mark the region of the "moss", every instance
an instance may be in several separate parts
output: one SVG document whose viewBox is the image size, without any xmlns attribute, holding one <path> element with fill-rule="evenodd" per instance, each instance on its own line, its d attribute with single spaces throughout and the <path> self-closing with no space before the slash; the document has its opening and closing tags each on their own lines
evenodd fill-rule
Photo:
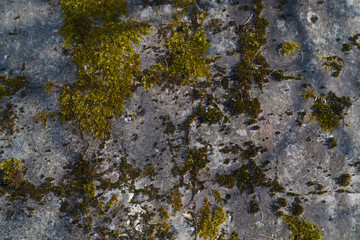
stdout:
<svg viewBox="0 0 360 240">
<path fill-rule="evenodd" d="M 33 117 L 33 119 L 35 123 L 39 123 L 40 121 L 41 120 L 42 120 L 42 124 L 44 129 L 46 129 L 47 125 L 48 115 L 46 110 L 43 110 L 43 111 L 37 114 Z"/>
<path fill-rule="evenodd" d="M 141 75 L 139 69 L 140 64 L 139 55 L 133 50 L 133 44 L 139 44 L 141 35 L 149 33 L 149 24 L 139 22 L 127 17 L 127 2 L 123 0 L 117 1 L 113 0 L 109 1 L 93 1 L 61 0 L 60 5 L 64 15 L 64 26 L 59 31 L 65 39 L 63 46 L 70 49 L 73 63 L 78 67 L 77 79 L 74 83 L 65 85 L 62 89 L 59 97 L 60 113 L 60 119 L 65 121 L 72 120 L 86 133 L 92 133 L 95 138 L 104 137 L 109 134 L 114 116 L 120 116 L 125 100 L 132 94 L 132 77 Z"/>
<path fill-rule="evenodd" d="M 338 143 L 337 145 L 337 141 L 336 138 L 332 137 L 330 137 L 327 141 L 327 143 L 330 149 L 337 147 Z"/>
<path fill-rule="evenodd" d="M 169 218 L 168 212 L 167 211 L 163 205 L 159 210 L 160 215 L 164 220 L 168 220 Z"/>
<path fill-rule="evenodd" d="M 204 239 L 215 239 L 219 236 L 220 225 L 226 221 L 226 216 L 223 210 L 222 206 L 213 207 L 211 203 L 205 198 L 202 206 L 197 213 L 196 222 L 196 231 L 198 236 Z"/>
<path fill-rule="evenodd" d="M 282 208 L 287 206 L 287 202 L 286 199 L 282 198 L 278 198 L 275 202 L 272 208 L 273 208 L 274 211 L 277 212 Z"/>
<path fill-rule="evenodd" d="M 107 202 L 106 206 L 108 210 L 109 209 L 115 205 L 118 201 L 118 195 L 113 193 L 112 192 L 112 196 L 111 199 Z"/>
<path fill-rule="evenodd" d="M 292 215 L 297 216 L 299 216 L 303 214 L 304 210 L 304 209 L 300 202 L 297 201 L 293 203 L 290 209 L 290 210 L 292 214 Z"/>
<path fill-rule="evenodd" d="M 9 186 L 11 188 L 17 188 L 26 181 L 25 177 L 24 176 L 25 168 L 23 164 L 20 159 L 16 158 L 11 158 L 13 159 L 8 159 L 0 163 L 0 169 L 2 176 L 2 181 L 3 181 L 5 185 Z"/>
<path fill-rule="evenodd" d="M 313 108 L 313 112 L 309 115 L 310 122 L 315 119 L 319 124 L 324 131 L 332 131 L 338 127 L 339 123 L 344 117 L 344 109 L 351 106 L 351 101 L 349 97 L 337 97 L 334 92 L 329 91 L 326 95 L 324 94 L 320 95 L 315 101 Z"/>
<path fill-rule="evenodd" d="M 210 107 L 211 108 L 208 108 L 204 114 L 204 120 L 210 124 L 220 124 L 223 117 L 222 111 L 218 109 Z"/>
<path fill-rule="evenodd" d="M 7 77 L 9 76 L 0 75 L 0 100 L 4 100 L 5 97 L 8 97 L 13 95 L 21 89 L 26 86 L 27 83 L 26 78 L 25 76 L 11 77 L 13 76 Z"/>
<path fill-rule="evenodd" d="M 295 52 L 295 51 L 299 51 L 301 47 L 301 45 L 300 44 L 289 41 L 290 42 L 284 42 L 281 46 L 280 50 L 283 56 L 286 56 L 291 54 Z"/>
<path fill-rule="evenodd" d="M 323 64 L 327 70 L 333 73 L 332 75 L 335 77 L 338 77 L 343 68 L 342 63 L 343 65 L 343 59 L 335 55 L 336 56 L 332 56 L 324 57 L 326 56 L 321 56 L 319 57 L 327 61 Z"/>
<path fill-rule="evenodd" d="M 235 231 L 233 231 L 231 235 L 229 240 L 242 240 L 237 236 L 239 236 L 237 232 Z"/>
<path fill-rule="evenodd" d="M 315 99 L 316 97 L 317 92 L 316 91 L 312 86 L 311 88 L 307 89 L 307 91 L 303 94 L 298 95 L 300 96 L 307 100 L 308 101 L 310 99 Z"/>
<path fill-rule="evenodd" d="M 213 189 L 213 195 L 214 193 L 216 203 L 221 203 L 223 199 L 222 198 L 221 192 L 219 190 L 215 189 Z"/>
<path fill-rule="evenodd" d="M 351 49 L 352 48 L 350 44 L 344 43 L 346 44 L 343 44 L 341 51 L 344 52 L 349 52 Z"/>
<path fill-rule="evenodd" d="M 297 120 L 296 121 L 300 127 L 303 125 L 304 119 L 306 115 L 306 112 L 304 111 L 300 112 L 298 112 Z"/>
<path fill-rule="evenodd" d="M 156 70 L 161 73 L 162 77 L 167 80 L 167 81 L 177 85 L 191 85 L 197 82 L 199 78 L 203 77 L 207 78 L 211 76 L 210 63 L 215 60 L 206 56 L 208 50 L 209 44 L 207 41 L 205 31 L 200 29 L 200 30 L 193 29 L 185 24 L 181 24 L 177 27 L 177 31 L 173 32 L 171 37 L 166 42 L 165 46 L 167 49 L 165 56 L 161 59 L 159 63 L 155 65 Z"/>
<path fill-rule="evenodd" d="M 255 214 L 260 211 L 260 208 L 258 202 L 257 202 L 255 197 L 252 197 L 254 198 L 250 201 L 249 208 L 250 213 Z"/>
<path fill-rule="evenodd" d="M 242 166 L 230 174 L 226 174 L 222 175 L 217 173 L 217 179 L 220 185 L 228 188 L 232 188 L 236 185 L 241 192 L 246 191 L 253 193 L 256 186 L 264 186 L 269 187 L 269 180 L 263 172 L 261 168 L 251 159 L 248 164 Z"/>
<path fill-rule="evenodd" d="M 337 179 L 339 184 L 344 187 L 349 186 L 351 182 L 351 175 L 347 173 L 346 173 L 344 174 L 343 174 Z"/>
<path fill-rule="evenodd" d="M 318 18 L 316 16 L 312 16 L 311 18 L 311 22 L 314 24 L 317 22 Z"/>
<path fill-rule="evenodd" d="M 302 239 L 321 240 L 322 238 L 321 233 L 319 229 L 315 224 L 310 221 L 306 221 L 305 219 L 294 216 L 284 214 L 283 213 L 282 218 L 288 226 L 291 232 L 290 238 L 291 240 Z"/>
<path fill-rule="evenodd" d="M 144 175 L 148 176 L 151 180 L 154 180 L 155 176 L 156 178 L 157 172 L 156 174 L 154 165 L 150 164 L 147 164 L 145 167 L 144 171 Z"/>
<path fill-rule="evenodd" d="M 356 34 L 350 37 L 349 39 L 353 45 L 360 49 L 360 43 L 358 39 L 359 39 L 360 35 L 360 33 L 359 33 L 357 34 Z"/>
<path fill-rule="evenodd" d="M 15 123 L 16 117 L 17 117 L 13 108 L 13 104 L 10 103 L 5 106 L 5 108 L 0 113 L 0 133 L 4 133 L 6 130 L 6 136 L 12 135 L 15 131 Z"/>
<path fill-rule="evenodd" d="M 181 198 L 181 194 L 179 189 L 178 188 L 176 189 L 171 191 L 168 196 L 168 201 L 172 207 L 173 209 L 173 215 L 174 215 L 178 212 L 182 210 L 183 204 Z"/>
<path fill-rule="evenodd" d="M 197 175 L 200 169 L 202 169 L 206 167 L 206 165 L 209 161 L 207 157 L 207 147 L 203 147 L 198 150 L 196 149 L 189 149 L 187 155 L 187 161 L 186 161 L 182 171 L 184 175 L 187 171 L 191 171 L 192 178 L 196 178 Z"/>
</svg>

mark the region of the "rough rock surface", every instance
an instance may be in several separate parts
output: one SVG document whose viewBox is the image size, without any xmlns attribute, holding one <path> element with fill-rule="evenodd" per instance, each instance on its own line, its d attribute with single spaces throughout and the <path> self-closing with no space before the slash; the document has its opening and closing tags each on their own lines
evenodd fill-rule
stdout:
<svg viewBox="0 0 360 240">
<path fill-rule="evenodd" d="M 251 141 L 266 148 L 266 152 L 259 153 L 254 160 L 260 165 L 267 161 L 264 173 L 271 179 L 277 178 L 287 191 L 298 194 L 305 210 L 303 216 L 320 227 L 324 239 L 334 240 L 349 239 L 360 239 L 360 176 L 355 163 L 359 161 L 360 123 L 360 49 L 354 47 L 347 54 L 341 51 L 342 45 L 349 42 L 348 38 L 360 32 L 360 2 L 355 0 L 302 1 L 298 0 L 290 1 L 284 5 L 282 11 L 276 8 L 280 1 L 266 0 L 263 15 L 270 23 L 267 32 L 268 44 L 261 50 L 272 68 L 286 70 L 286 74 L 303 74 L 303 80 L 269 81 L 261 90 L 254 87 L 251 92 L 260 99 L 262 110 L 257 123 L 259 130 L 245 124 L 246 116 L 231 116 L 223 106 L 225 91 L 220 83 L 221 77 L 214 77 L 214 86 L 205 89 L 218 100 L 217 105 L 231 121 L 221 124 L 192 123 L 188 135 L 189 145 L 183 144 L 187 133 L 180 128 L 200 101 L 190 96 L 193 90 L 191 86 L 168 88 L 156 86 L 147 91 L 139 87 L 127 104 L 123 115 L 114 121 L 111 138 L 103 143 L 88 136 L 83 136 L 71 122 L 61 123 L 57 120 L 48 120 L 46 129 L 39 123 L 34 122 L 33 117 L 42 111 L 57 111 L 57 92 L 48 93 L 43 90 L 49 80 L 58 84 L 74 81 L 76 70 L 61 46 L 63 40 L 57 32 L 62 24 L 62 12 L 56 1 L 34 0 L 1 0 L 0 5 L 0 75 L 7 75 L 25 75 L 29 83 L 25 88 L 26 96 L 18 93 L 1 103 L 4 108 L 9 101 L 14 105 L 17 132 L 7 137 L 5 132 L 0 140 L 1 159 L 22 158 L 27 169 L 26 178 L 36 185 L 41 185 L 45 176 L 55 178 L 54 185 L 59 184 L 65 173 L 64 166 L 78 158 L 80 153 L 89 158 L 95 153 L 97 157 L 113 159 L 104 163 L 98 171 L 114 182 L 120 177 L 117 171 L 107 171 L 115 163 L 119 163 L 124 156 L 129 163 L 143 171 L 148 164 L 152 163 L 157 174 L 153 180 L 144 174 L 137 178 L 133 187 L 114 189 L 101 193 L 104 202 L 109 202 L 112 193 L 118 194 L 117 207 L 128 210 L 106 226 L 112 230 L 117 229 L 126 236 L 127 231 L 142 231 L 142 218 L 139 214 L 155 208 L 155 219 L 159 217 L 156 209 L 167 205 L 174 239 L 195 239 L 194 228 L 190 220 L 191 212 L 199 210 L 205 195 L 213 202 L 212 189 L 218 189 L 224 197 L 229 193 L 232 197 L 222 203 L 227 219 L 221 227 L 225 240 L 234 229 L 238 232 L 241 239 L 289 239 L 290 232 L 271 207 L 276 198 L 283 197 L 291 204 L 295 197 L 284 193 L 270 194 L 268 188 L 256 187 L 254 193 L 240 192 L 237 187 L 229 189 L 216 183 L 216 174 L 230 173 L 242 165 L 234 160 L 237 155 L 218 151 L 231 143 L 242 145 L 245 141 Z M 60 212 L 60 207 L 64 199 L 54 193 L 48 193 L 40 204 L 31 198 L 25 204 L 18 201 L 10 203 L 6 197 L 0 198 L 0 239 L 85 239 L 86 234 L 82 228 L 72 223 L 72 218 Z M 323 86 L 341 96 L 349 96 L 354 104 L 348 109 L 343 123 L 331 133 L 323 132 L 317 123 L 305 121 L 301 127 L 297 122 L 298 112 L 305 111 L 310 112 L 311 105 L 298 95 L 305 91 L 301 85 L 305 82 L 311 83 L 318 90 Z M 155 52 L 146 46 L 162 47 L 157 40 L 157 27 L 170 21 L 173 8 L 169 5 L 149 6 L 139 0 L 129 1 L 129 13 L 139 20 L 151 22 L 153 30 L 150 35 L 143 37 L 139 50 L 144 70 L 156 61 Z M 207 32 L 210 43 L 209 55 L 223 57 L 215 64 L 225 69 L 224 75 L 229 75 L 240 57 L 235 52 L 239 45 L 234 26 L 230 26 L 213 35 L 209 28 Z M 210 0 L 198 0 L 199 7 L 206 7 L 209 14 L 207 21 L 218 18 L 224 27 L 232 20 L 239 26 L 250 18 L 251 12 L 241 10 L 240 6 L 252 1 Z M 204 185 L 195 192 L 190 188 L 191 182 L 190 177 L 186 175 L 182 179 L 171 172 L 175 164 L 182 167 L 186 161 L 186 153 L 189 148 L 197 148 L 208 146 L 207 156 L 210 163 L 198 173 Z M 158 195 L 165 196 L 180 182 L 185 183 L 180 189 L 184 208 L 173 217 L 165 197 L 153 199 L 139 190 L 152 186 L 158 189 Z M 339 77 L 332 77 L 319 57 L 336 55 L 344 59 L 344 67 Z M 286 41 L 301 43 L 301 51 L 284 58 L 279 52 L 279 44 Z M 348 192 L 337 192 L 341 188 L 335 179 L 345 172 L 352 176 L 350 186 L 345 188 Z M 249 202 L 254 196 L 258 201 L 261 211 L 255 214 L 249 212 Z M 311 181 L 324 185 L 323 194 L 313 194 L 314 187 L 306 184 Z M 325 141 L 333 135 L 339 144 L 336 148 L 329 149 Z M 165 131 L 169 121 L 176 127 L 173 133 Z M 126 239 L 147 239 L 144 235 L 140 237 L 128 234 Z M 103 239 L 95 230 L 89 239 Z M 98 218 L 92 224 L 104 225 L 105 220 Z M 224 159 L 231 159 L 227 165 Z M 286 19 L 279 17 L 285 13 Z"/>
</svg>

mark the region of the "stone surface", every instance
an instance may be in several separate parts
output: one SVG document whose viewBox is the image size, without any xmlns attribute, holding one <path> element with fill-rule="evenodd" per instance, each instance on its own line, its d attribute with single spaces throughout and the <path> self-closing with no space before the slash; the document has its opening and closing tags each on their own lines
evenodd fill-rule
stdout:
<svg viewBox="0 0 360 240">
<path fill-rule="evenodd" d="M 91 136 L 83 136 L 71 122 L 48 121 L 46 130 L 32 118 L 42 110 L 57 111 L 57 97 L 59 92 L 45 93 L 44 88 L 49 80 L 57 84 L 74 81 L 76 70 L 61 46 L 62 39 L 58 32 L 61 25 L 62 13 L 56 1 L 34 0 L 1 0 L 0 5 L 0 75 L 9 75 L 11 70 L 17 75 L 25 75 L 29 83 L 24 97 L 19 93 L 2 102 L 2 106 L 9 102 L 13 103 L 17 115 L 16 126 L 19 130 L 7 139 L 4 134 L 0 140 L 1 159 L 17 157 L 25 161 L 27 179 L 39 186 L 43 181 L 41 175 L 55 178 L 55 183 L 59 184 L 65 173 L 63 167 L 69 162 L 73 162 L 81 153 L 90 158 L 95 152 L 98 157 L 111 158 L 112 162 L 105 163 L 99 171 L 114 182 L 119 178 L 119 173 L 110 171 L 112 164 L 120 162 L 123 157 L 142 171 L 148 163 L 154 164 L 156 175 L 153 180 L 143 174 L 135 181 L 134 189 L 128 188 L 107 191 L 103 196 L 105 202 L 109 201 L 112 193 L 118 194 L 118 205 L 130 210 L 106 226 L 111 229 L 119 229 L 129 239 L 147 239 L 128 234 L 126 229 L 142 232 L 143 220 L 137 215 L 145 212 L 144 205 L 149 209 L 157 209 L 166 204 L 166 195 L 178 184 L 185 183 L 180 189 L 184 208 L 173 217 L 169 206 L 170 223 L 176 239 L 194 239 L 194 227 L 189 220 L 191 211 L 199 209 L 205 196 L 213 201 L 212 188 L 220 190 L 223 196 L 231 193 L 231 198 L 223 204 L 228 219 L 221 227 L 225 235 L 236 229 L 242 239 L 267 239 L 263 235 L 277 239 L 289 239 L 290 232 L 281 220 L 270 208 L 277 197 L 285 197 L 290 204 L 294 197 L 280 193 L 271 196 L 268 188 L 257 187 L 254 194 L 242 193 L 237 188 L 227 189 L 216 182 L 216 174 L 229 173 L 244 164 L 234 160 L 237 155 L 220 153 L 220 149 L 232 143 L 241 145 L 250 140 L 268 149 L 255 158 L 256 163 L 269 162 L 264 173 L 270 178 L 277 178 L 287 191 L 299 194 L 305 211 L 304 217 L 318 225 L 327 240 L 360 239 L 360 215 L 359 172 L 353 163 L 359 161 L 360 123 L 359 93 L 360 89 L 360 50 L 355 47 L 348 53 L 341 52 L 342 43 L 349 43 L 348 37 L 360 32 L 360 2 L 355 0 L 340 1 L 329 0 L 320 5 L 318 1 L 289 1 L 283 7 L 283 12 L 275 8 L 280 2 L 275 0 L 264 1 L 265 8 L 262 14 L 270 23 L 267 32 L 268 44 L 261 50 L 273 69 L 285 69 L 287 74 L 303 74 L 303 80 L 270 81 L 262 89 L 252 88 L 252 94 L 259 97 L 263 111 L 257 124 L 260 130 L 254 130 L 245 124 L 246 116 L 230 116 L 223 107 L 226 91 L 221 87 L 220 78 L 213 78 L 215 87 L 205 89 L 217 98 L 216 104 L 232 120 L 222 125 L 193 122 L 189 131 L 189 147 L 183 142 L 186 132 L 181 129 L 181 124 L 187 119 L 199 102 L 191 97 L 192 87 L 176 87 L 172 89 L 156 86 L 149 90 L 139 87 L 127 104 L 123 116 L 115 119 L 111 136 L 102 146 L 100 140 L 93 140 Z M 41 205 L 31 198 L 27 203 L 16 202 L 9 204 L 5 197 L 0 200 L 0 239 L 86 239 L 83 229 L 73 226 L 71 217 L 62 215 L 59 209 L 64 199 L 50 192 Z M 341 96 L 349 96 L 353 102 L 341 126 L 330 133 L 323 133 L 316 122 L 306 122 L 300 127 L 296 122 L 298 112 L 305 111 L 310 112 L 311 105 L 299 96 L 304 91 L 301 85 L 305 82 L 311 83 L 318 90 L 323 86 Z M 156 61 L 155 52 L 145 46 L 162 47 L 157 39 L 157 28 L 170 20 L 173 9 L 170 5 L 148 6 L 139 0 L 132 0 L 129 5 L 129 13 L 138 19 L 151 22 L 153 30 L 150 35 L 143 37 L 139 50 L 144 70 Z M 216 64 L 230 74 L 234 66 L 239 60 L 238 54 L 229 54 L 238 48 L 238 41 L 234 26 L 213 35 L 207 31 L 210 44 L 209 55 L 223 57 Z M 208 167 L 199 172 L 199 178 L 206 183 L 194 193 L 190 187 L 190 177 L 186 175 L 182 179 L 171 172 L 175 162 L 179 167 L 184 165 L 188 148 L 201 147 L 208 145 Z M 240 6 L 251 1 L 242 1 L 220 0 L 197 0 L 200 7 L 207 7 L 209 15 L 208 20 L 219 18 L 223 26 L 233 21 L 238 25 L 245 23 L 252 13 L 240 10 Z M 336 79 L 323 67 L 320 57 L 336 55 L 344 59 L 344 69 Z M 286 41 L 293 41 L 301 44 L 301 51 L 284 58 L 279 52 L 279 44 Z M 352 174 L 352 182 L 345 193 L 335 192 L 341 188 L 335 179 L 343 173 Z M 152 185 L 158 189 L 163 198 L 153 200 L 142 192 L 135 193 L 135 189 L 146 189 Z M 176 127 L 175 134 L 166 134 L 162 116 L 167 116 Z M 310 193 L 315 187 L 306 185 L 310 180 L 323 185 L 326 192 L 320 195 Z M 256 214 L 249 213 L 249 202 L 254 195 L 259 203 L 261 211 Z M 338 147 L 330 150 L 326 145 L 326 139 L 331 136 L 337 139 Z M 100 234 L 95 232 L 89 239 L 101 239 Z M 35 208 L 32 218 L 28 216 L 29 207 Z M 99 218 L 93 224 L 103 225 L 104 221 Z M 279 17 L 280 13 L 288 15 L 285 20 Z M 311 17 L 317 17 L 316 23 L 312 23 Z M 23 63 L 27 64 L 25 70 L 21 70 Z M 15 214 L 9 218 L 9 214 L 13 209 Z M 230 164 L 223 163 L 228 157 Z M 310 135 L 311 141 L 306 140 Z"/>
</svg>

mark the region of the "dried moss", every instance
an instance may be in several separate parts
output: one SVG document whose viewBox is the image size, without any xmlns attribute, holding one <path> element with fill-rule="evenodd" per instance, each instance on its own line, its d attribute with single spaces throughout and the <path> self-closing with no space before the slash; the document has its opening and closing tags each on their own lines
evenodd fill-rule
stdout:
<svg viewBox="0 0 360 240">
<path fill-rule="evenodd" d="M 258 202 L 257 202 L 255 197 L 252 197 L 254 198 L 250 201 L 249 208 L 250 213 L 255 214 L 260 211 L 260 208 Z"/>
</svg>

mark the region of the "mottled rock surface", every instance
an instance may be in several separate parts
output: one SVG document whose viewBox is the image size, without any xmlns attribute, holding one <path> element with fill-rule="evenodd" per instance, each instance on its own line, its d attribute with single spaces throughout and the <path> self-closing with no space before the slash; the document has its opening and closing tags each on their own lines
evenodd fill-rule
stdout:
<svg viewBox="0 0 360 240">
<path fill-rule="evenodd" d="M 250 92 L 260 99 L 262 111 L 256 124 L 249 126 L 245 124 L 246 118 L 243 114 L 238 116 L 231 115 L 225 106 L 227 89 L 223 87 L 221 81 L 231 74 L 240 57 L 236 52 L 240 44 L 235 29 L 249 19 L 251 12 L 239 8 L 246 3 L 251 5 L 251 1 L 211 0 L 197 0 L 199 7 L 206 8 L 209 15 L 204 24 L 210 41 L 209 56 L 222 56 L 213 66 L 214 76 L 210 81 L 214 84 L 202 89 L 215 98 L 214 105 L 222 111 L 225 117 L 222 124 L 210 124 L 194 121 L 187 132 L 181 127 L 199 103 L 200 99 L 193 98 L 193 86 L 166 88 L 155 86 L 149 90 L 139 87 L 127 103 L 123 116 L 115 119 L 110 139 L 103 142 L 81 133 L 72 122 L 61 123 L 57 120 L 48 119 L 46 129 L 39 123 L 34 122 L 34 116 L 43 111 L 58 111 L 58 91 L 47 93 L 44 89 L 49 80 L 59 85 L 74 81 L 76 69 L 61 45 L 63 40 L 58 32 L 62 24 L 62 12 L 56 1 L 36 0 L 1 0 L 0 5 L 0 74 L 8 76 L 12 74 L 27 76 L 28 84 L 24 89 L 26 94 L 18 93 L 0 103 L 3 108 L 11 101 L 16 115 L 15 133 L 11 135 L 4 133 L 0 140 L 1 159 L 22 158 L 27 169 L 26 178 L 39 187 L 46 177 L 53 177 L 55 186 L 64 178 L 66 164 L 76 161 L 81 154 L 90 159 L 94 157 L 106 159 L 97 171 L 114 183 L 122 176 L 113 166 L 120 163 L 123 157 L 142 173 L 133 183 L 119 189 L 97 190 L 98 197 L 105 203 L 109 202 L 113 193 L 117 194 L 119 201 L 107 212 L 105 217 L 94 216 L 93 227 L 105 226 L 111 230 L 118 230 L 125 239 L 148 239 L 143 231 L 150 223 L 160 221 L 158 210 L 162 205 L 168 210 L 174 239 L 195 239 L 191 213 L 199 210 L 206 195 L 214 204 L 213 188 L 219 190 L 224 198 L 231 197 L 221 202 L 227 217 L 226 221 L 221 227 L 224 239 L 228 239 L 232 231 L 236 230 L 241 239 L 289 239 L 290 232 L 279 216 L 273 212 L 272 207 L 277 198 L 285 198 L 290 206 L 294 199 L 293 193 L 299 194 L 304 210 L 304 217 L 320 227 L 324 240 L 360 239 L 360 205 L 359 170 L 355 164 L 359 162 L 360 122 L 360 49 L 353 46 L 349 52 L 341 51 L 344 43 L 351 44 L 348 38 L 360 32 L 360 2 L 356 0 L 300 1 L 289 1 L 278 10 L 279 0 L 264 0 L 265 7 L 262 14 L 270 23 L 266 36 L 269 42 L 261 49 L 272 69 L 282 69 L 289 75 L 302 74 L 302 80 L 269 81 L 261 90 L 254 86 Z M 30 197 L 26 202 L 10 201 L 7 194 L 0 199 L 0 239 L 86 239 L 83 223 L 74 224 L 70 214 L 61 212 L 60 207 L 66 199 L 51 191 L 40 203 Z M 277 179 L 285 189 L 285 193 L 271 193 L 267 187 L 255 187 L 254 193 L 240 192 L 236 186 L 230 189 L 218 184 L 216 174 L 228 174 L 248 162 L 239 159 L 239 154 L 220 152 L 224 147 L 237 144 L 241 146 L 248 140 L 264 148 L 254 159 L 269 179 Z M 308 123 L 307 116 L 300 127 L 297 121 L 299 111 L 311 112 L 311 104 L 298 95 L 304 93 L 303 83 L 311 83 L 319 92 L 332 91 L 338 96 L 349 96 L 353 102 L 340 126 L 332 132 L 323 132 L 315 121 Z M 157 51 L 163 47 L 157 37 L 157 29 L 171 20 L 172 6 L 166 4 L 153 6 L 140 0 L 132 0 L 129 5 L 129 13 L 137 19 L 152 24 L 151 34 L 143 37 L 139 50 L 143 70 L 156 62 Z M 187 150 L 207 146 L 207 156 L 209 163 L 199 171 L 198 178 L 203 182 L 198 189 L 193 189 L 190 174 L 178 175 L 172 171 L 175 165 L 183 167 L 187 159 Z M 318 56 L 330 56 L 337 55 L 343 59 L 343 71 L 335 78 L 323 65 L 324 61 Z M 168 194 L 178 186 L 182 195 L 183 209 L 174 215 L 168 201 Z M 283 57 L 279 50 L 281 43 L 288 41 L 301 43 L 301 50 L 287 57 Z M 340 187 L 336 178 L 345 173 L 351 174 L 351 184 L 347 187 Z M 249 202 L 255 197 L 261 210 L 254 214 L 249 211 Z M 207 27 L 211 19 L 218 19 L 222 26 L 218 34 L 212 31 L 213 25 Z M 337 139 L 338 147 L 330 149 L 326 142 L 331 135 Z M 155 176 L 150 177 L 143 172 L 148 164 L 154 165 Z M 105 239 L 98 231 L 92 231 L 88 239 Z M 144 220 L 146 212 L 154 212 L 156 216 L 150 221 Z M 321 195 L 316 190 L 317 184 L 322 184 Z M 309 186 L 308 182 L 314 182 L 316 186 Z M 286 206 L 282 211 L 289 212 Z M 188 134 L 189 142 L 185 143 Z"/>
</svg>

